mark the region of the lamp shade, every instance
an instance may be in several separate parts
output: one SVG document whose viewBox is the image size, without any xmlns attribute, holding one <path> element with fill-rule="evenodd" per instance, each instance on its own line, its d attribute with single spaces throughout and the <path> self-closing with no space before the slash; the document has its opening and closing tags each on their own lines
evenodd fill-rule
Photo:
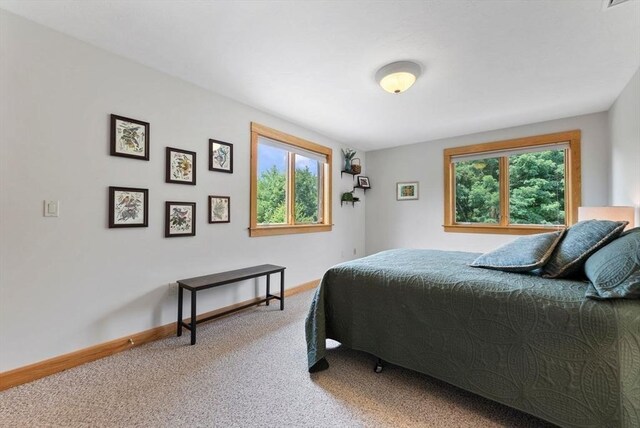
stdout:
<svg viewBox="0 0 640 428">
<path fill-rule="evenodd" d="M 635 208 L 630 206 L 607 206 L 603 207 L 579 207 L 578 212 L 578 220 L 580 221 L 593 219 L 619 221 L 628 221 L 629 223 L 625 229 L 625 230 L 634 227 Z"/>
<path fill-rule="evenodd" d="M 420 66 L 414 62 L 408 61 L 399 61 L 387 65 L 381 68 L 376 74 L 376 79 L 382 88 L 386 91 L 392 93 L 401 93 L 405 91 L 414 84 L 421 71 Z"/>
</svg>

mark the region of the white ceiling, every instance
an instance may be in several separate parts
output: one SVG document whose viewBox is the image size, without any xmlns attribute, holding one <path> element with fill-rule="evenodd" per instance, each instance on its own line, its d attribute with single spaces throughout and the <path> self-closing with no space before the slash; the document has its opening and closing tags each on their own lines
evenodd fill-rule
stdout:
<svg viewBox="0 0 640 428">
<path fill-rule="evenodd" d="M 581 114 L 607 110 L 640 65 L 640 1 L 633 0 L 604 11 L 602 0 L 346 1 L 144 1 L 0 0 L 0 7 L 90 43 L 260 109 L 292 121 L 363 150 L 377 149 Z M 387 94 L 373 81 L 376 70 L 389 62 L 410 59 L 423 65 L 423 74 L 410 90 L 400 95 Z"/>
</svg>

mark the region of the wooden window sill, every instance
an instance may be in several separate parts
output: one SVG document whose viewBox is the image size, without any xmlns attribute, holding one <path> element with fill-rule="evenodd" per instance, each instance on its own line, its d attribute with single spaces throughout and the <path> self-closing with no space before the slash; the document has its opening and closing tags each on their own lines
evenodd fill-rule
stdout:
<svg viewBox="0 0 640 428">
<path fill-rule="evenodd" d="M 454 225 L 443 225 L 445 232 L 462 233 L 474 233 L 497 234 L 523 235 L 550 232 L 560 230 L 564 230 L 566 225 L 552 226 L 520 225 L 500 226 L 502 225 L 481 225 L 477 224 L 471 225 L 456 224 Z"/>
<path fill-rule="evenodd" d="M 332 225 L 326 224 L 311 224 L 309 225 L 285 225 L 261 226 L 250 228 L 249 227 L 250 237 L 271 236 L 275 235 L 296 234 L 304 233 L 327 232 L 332 230 Z"/>
</svg>

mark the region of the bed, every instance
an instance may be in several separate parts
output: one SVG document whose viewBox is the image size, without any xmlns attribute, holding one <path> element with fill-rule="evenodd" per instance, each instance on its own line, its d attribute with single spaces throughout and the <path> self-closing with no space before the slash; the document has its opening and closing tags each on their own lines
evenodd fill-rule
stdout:
<svg viewBox="0 0 640 428">
<path fill-rule="evenodd" d="M 462 388 L 565 427 L 640 427 L 640 303 L 636 300 L 597 301 L 585 298 L 586 281 L 547 279 L 530 274 L 511 273 L 468 267 L 479 254 L 430 250 L 399 249 L 387 251 L 335 266 L 326 272 L 315 294 L 306 322 L 306 330 L 309 371 L 327 369 L 326 338 L 334 339 L 349 348 L 367 352 L 387 362 L 430 375 Z"/>
</svg>

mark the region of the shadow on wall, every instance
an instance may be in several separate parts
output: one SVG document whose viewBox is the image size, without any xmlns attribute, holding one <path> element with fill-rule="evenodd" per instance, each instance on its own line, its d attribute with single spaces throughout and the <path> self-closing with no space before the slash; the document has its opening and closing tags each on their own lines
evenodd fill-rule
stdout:
<svg viewBox="0 0 640 428">
<path fill-rule="evenodd" d="M 149 310 L 150 322 L 149 329 L 167 324 L 176 320 L 175 316 L 177 311 L 177 286 L 173 292 L 166 282 L 159 285 L 148 292 L 143 294 L 102 316 L 93 323 L 91 333 L 94 337 L 103 338 L 111 337 L 110 324 L 115 321 L 126 317 L 126 315 Z M 218 291 L 224 288 L 232 288 L 232 292 L 225 296 L 225 301 L 230 298 L 233 304 L 247 299 L 241 297 L 241 292 L 249 281 L 253 282 L 254 297 L 265 295 L 265 283 L 261 284 L 259 277 L 255 279 L 218 287 Z M 190 292 L 185 290 L 183 297 L 184 311 L 185 317 L 189 316 L 188 307 L 190 300 Z M 272 293 L 279 294 L 279 279 L 277 283 L 272 281 Z M 163 313 L 168 307 L 173 315 L 169 320 L 163 319 Z M 198 302 L 202 297 L 217 292 L 212 290 L 198 293 Z M 198 315 L 213 309 L 199 309 Z M 127 334 L 141 333 L 141 331 L 132 331 Z"/>
<path fill-rule="evenodd" d="M 172 296 L 167 283 L 159 286 L 148 292 L 141 295 L 119 307 L 98 318 L 91 327 L 91 333 L 94 337 L 103 338 L 111 337 L 110 324 L 125 318 L 127 314 L 138 313 L 142 310 L 149 310 L 150 322 L 150 326 L 160 326 L 162 323 L 162 314 L 163 308 L 169 301 L 173 301 L 177 302 L 177 296 Z M 139 331 L 132 331 L 131 334 L 140 333 Z"/>
</svg>

